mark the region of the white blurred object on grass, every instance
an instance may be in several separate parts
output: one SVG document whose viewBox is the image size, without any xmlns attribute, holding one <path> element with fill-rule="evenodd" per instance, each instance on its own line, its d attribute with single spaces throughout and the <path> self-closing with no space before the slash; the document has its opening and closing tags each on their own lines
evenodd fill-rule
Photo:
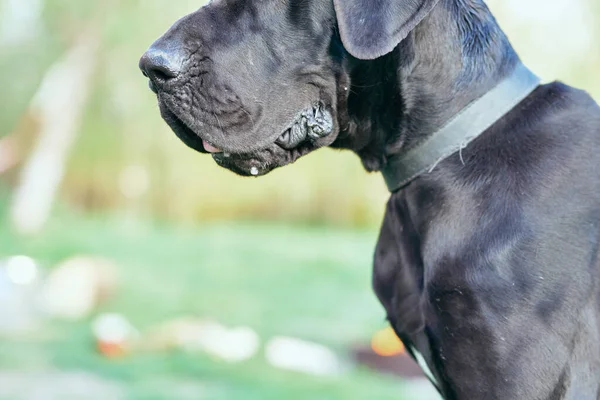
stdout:
<svg viewBox="0 0 600 400">
<path fill-rule="evenodd" d="M 269 363 L 273 366 L 278 368 L 320 376 L 335 375 L 343 371 L 343 366 L 336 354 L 326 346 L 290 337 L 275 337 L 268 342 L 265 349 L 265 355 Z"/>
<path fill-rule="evenodd" d="M 94 311 L 101 302 L 113 295 L 118 284 L 117 267 L 110 261 L 97 257 L 80 255 L 69 258 L 61 262 L 50 272 L 43 285 L 41 292 L 41 305 L 46 313 L 53 317 L 73 320 L 85 317 Z"/>
<path fill-rule="evenodd" d="M 139 332 L 129 321 L 125 316 L 117 313 L 103 313 L 95 318 L 92 324 L 92 330 L 96 339 L 103 342 L 116 343 L 123 343 L 131 341 L 139 336 Z"/>
<path fill-rule="evenodd" d="M 232 328 L 228 328 L 217 322 L 198 318 L 191 316 L 174 319 L 161 324 L 143 339 L 142 347 L 151 350 L 161 350 L 177 348 L 192 352 L 202 352 L 231 363 L 241 362 L 250 359 L 258 352 L 260 345 L 260 339 L 257 333 L 252 329 L 244 326 Z"/>
<path fill-rule="evenodd" d="M 30 285 L 34 283 L 38 276 L 38 268 L 36 262 L 31 257 L 23 255 L 16 255 L 8 258 L 5 263 L 6 274 L 13 283 L 17 285 Z"/>
<path fill-rule="evenodd" d="M 251 328 L 245 327 L 238 327 L 230 329 L 216 322 L 207 322 L 197 337 L 197 343 L 205 352 L 220 358 L 225 361 L 234 363 L 248 360 L 256 354 L 260 345 L 260 340 L 257 334 Z"/>
<path fill-rule="evenodd" d="M 37 263 L 28 256 L 18 255 L 0 261 L 0 336 L 9 335 L 20 335 L 32 332 L 40 326 L 43 316 L 37 306 L 37 294 L 39 289 L 40 275 Z"/>
</svg>

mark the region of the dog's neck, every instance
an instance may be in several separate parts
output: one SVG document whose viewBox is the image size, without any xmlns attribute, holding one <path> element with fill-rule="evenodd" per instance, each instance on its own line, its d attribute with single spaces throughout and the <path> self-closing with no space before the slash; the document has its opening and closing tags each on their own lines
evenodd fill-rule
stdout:
<svg viewBox="0 0 600 400">
<path fill-rule="evenodd" d="M 505 35 L 499 27 L 491 13 L 481 0 L 442 0 L 431 13 L 392 53 L 373 61 L 364 61 L 348 58 L 348 65 L 350 84 L 347 102 L 347 112 L 340 122 L 340 136 L 334 145 L 355 151 L 360 157 L 366 169 L 370 171 L 380 171 L 389 157 L 421 142 L 451 119 L 470 103 L 487 92 L 507 75 L 519 60 Z"/>
</svg>

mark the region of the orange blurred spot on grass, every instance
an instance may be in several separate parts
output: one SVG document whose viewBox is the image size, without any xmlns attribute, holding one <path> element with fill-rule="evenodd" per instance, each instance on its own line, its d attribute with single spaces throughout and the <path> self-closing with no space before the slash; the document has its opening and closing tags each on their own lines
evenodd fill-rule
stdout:
<svg viewBox="0 0 600 400">
<path fill-rule="evenodd" d="M 372 348 L 375 353 L 381 356 L 388 357 L 397 355 L 405 353 L 405 347 L 392 328 L 389 327 L 376 332 L 373 336 L 371 343 Z"/>
</svg>

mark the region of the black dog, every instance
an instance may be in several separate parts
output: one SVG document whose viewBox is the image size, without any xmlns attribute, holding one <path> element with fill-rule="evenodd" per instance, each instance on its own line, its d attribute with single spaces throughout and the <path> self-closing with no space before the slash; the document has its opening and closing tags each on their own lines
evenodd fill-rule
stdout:
<svg viewBox="0 0 600 400">
<path fill-rule="evenodd" d="M 594 169 L 600 164 L 600 109 L 587 94 L 557 82 L 537 87 L 502 113 L 450 155 L 446 154 L 404 181 L 394 182 L 394 173 L 405 173 L 394 162 L 411 151 L 416 153 L 455 119 L 465 122 L 464 110 L 488 97 L 523 66 L 482 0 L 216 0 L 179 21 L 142 56 L 141 65 L 158 97 L 163 118 L 186 144 L 201 152 L 210 152 L 218 164 L 244 175 L 262 175 L 323 145 L 356 151 L 368 171 L 390 170 L 392 192 L 375 255 L 374 288 L 399 336 L 424 359 L 445 399 L 484 400 L 600 399 L 600 301 L 598 248 L 600 241 L 600 173 Z"/>
</svg>

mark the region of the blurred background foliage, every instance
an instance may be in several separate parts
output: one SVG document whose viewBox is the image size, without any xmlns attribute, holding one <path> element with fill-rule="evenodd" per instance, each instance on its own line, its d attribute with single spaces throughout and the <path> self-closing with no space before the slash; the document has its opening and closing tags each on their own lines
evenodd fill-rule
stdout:
<svg viewBox="0 0 600 400">
<path fill-rule="evenodd" d="M 101 36 L 100 56 L 93 77 L 93 88 L 60 191 L 61 199 L 74 208 L 92 212 L 117 209 L 180 223 L 190 223 L 218 219 L 262 219 L 374 226 L 379 223 L 387 195 L 380 175 L 363 173 L 359 160 L 350 153 L 327 150 L 317 152 L 300 160 L 294 165 L 259 179 L 243 179 L 217 167 L 210 157 L 197 154 L 180 143 L 160 119 L 155 100 L 137 68 L 138 59 L 145 49 L 179 17 L 199 7 L 198 1 L 138 0 L 115 0 L 83 2 L 76 0 L 46 0 L 42 5 L 41 20 L 31 39 L 15 45 L 7 44 L 0 48 L 0 83 L 2 87 L 0 115 L 0 136 L 17 131 L 19 144 L 25 154 L 35 138 L 35 123 L 25 111 L 45 72 L 83 31 L 92 31 Z M 600 53 L 597 47 L 599 6 L 597 1 L 555 0 L 551 5 L 540 0 L 526 2 L 493 0 L 489 3 L 525 61 L 545 79 L 558 78 L 600 96 Z M 1 178 L 13 185 L 17 179 L 18 165 Z M 142 181 L 140 190 L 128 195 L 123 186 L 136 185 L 136 180 Z M 548 11 L 540 14 L 540 7 Z"/>
</svg>

